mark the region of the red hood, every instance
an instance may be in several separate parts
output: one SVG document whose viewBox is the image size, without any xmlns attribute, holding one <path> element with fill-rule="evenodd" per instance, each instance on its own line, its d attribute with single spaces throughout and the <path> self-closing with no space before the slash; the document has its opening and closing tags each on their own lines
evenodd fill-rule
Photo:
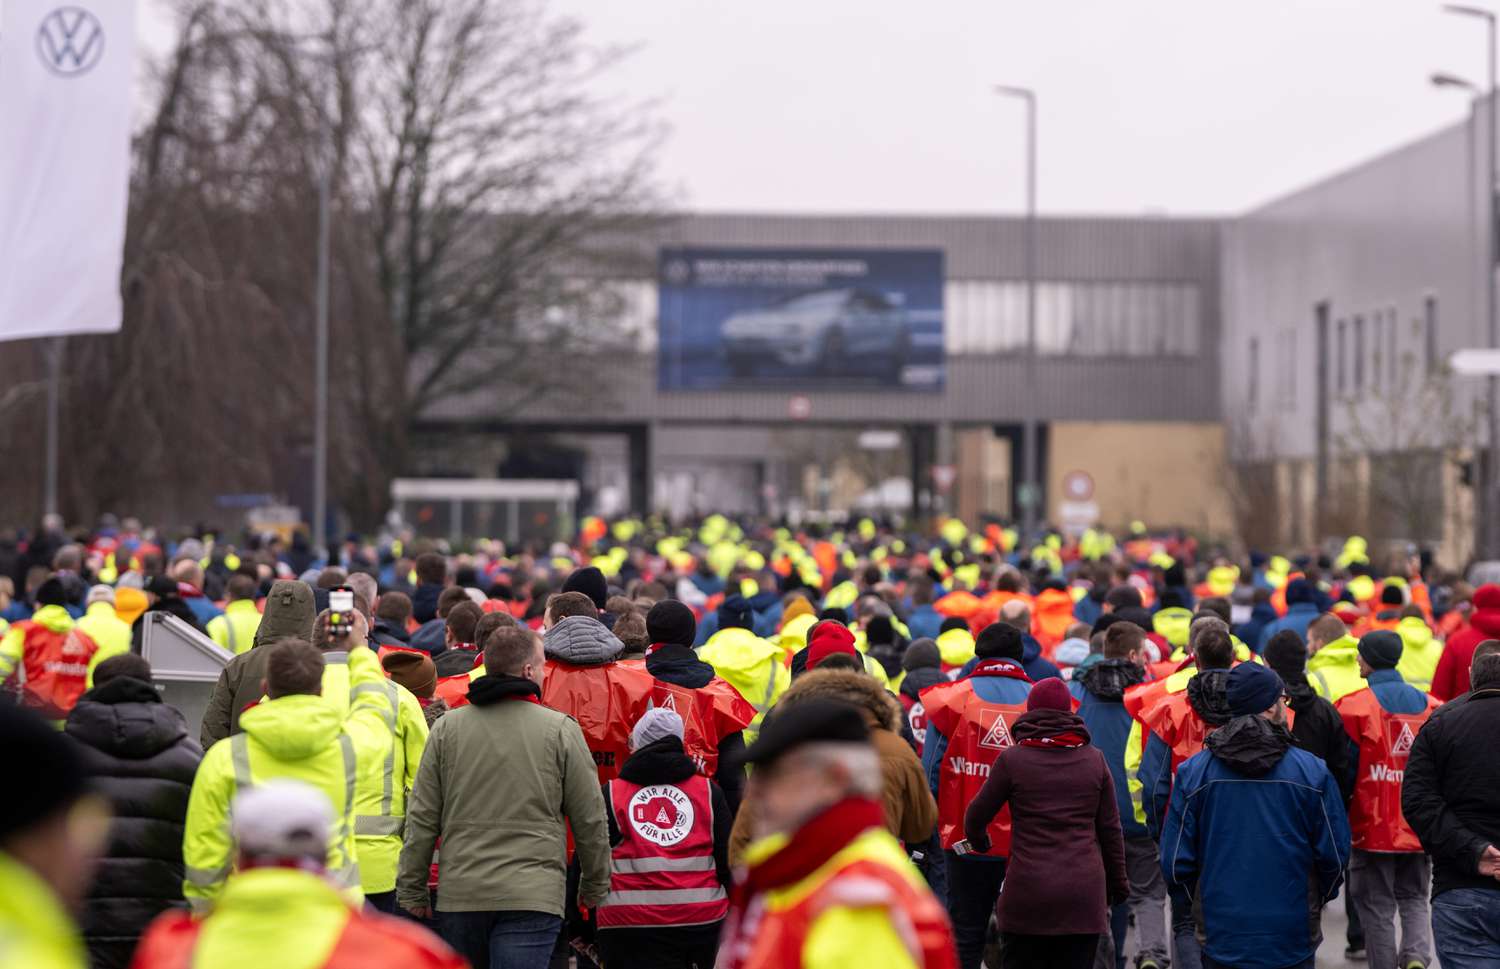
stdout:
<svg viewBox="0 0 1500 969">
<path fill-rule="evenodd" d="M 1469 624 L 1491 638 L 1500 638 L 1500 609 L 1477 609 L 1469 616 Z"/>
</svg>

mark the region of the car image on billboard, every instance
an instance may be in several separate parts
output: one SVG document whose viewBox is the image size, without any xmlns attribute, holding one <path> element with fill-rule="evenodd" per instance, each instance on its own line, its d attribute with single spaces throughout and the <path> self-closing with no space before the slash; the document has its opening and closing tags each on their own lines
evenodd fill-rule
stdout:
<svg viewBox="0 0 1500 969">
<path fill-rule="evenodd" d="M 934 250 L 740 250 L 670 249 L 661 252 L 659 283 L 659 387 L 664 390 L 772 389 L 794 385 L 825 389 L 937 391 L 943 387 L 943 254 Z"/>
</svg>

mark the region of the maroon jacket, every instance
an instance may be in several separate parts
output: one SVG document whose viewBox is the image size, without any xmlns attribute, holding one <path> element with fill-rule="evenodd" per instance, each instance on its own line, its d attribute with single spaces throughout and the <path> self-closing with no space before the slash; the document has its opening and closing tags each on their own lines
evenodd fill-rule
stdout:
<svg viewBox="0 0 1500 969">
<path fill-rule="evenodd" d="M 1123 841 L 1111 776 L 1103 754 L 1089 743 L 1089 734 L 1081 719 L 1071 712 L 1041 709 L 1024 713 L 1011 728 L 1014 743 L 998 756 L 987 780 L 965 813 L 965 834 L 976 847 L 984 846 L 987 824 L 1008 802 L 1012 820 L 1012 849 L 997 910 L 1001 932 L 1046 935 L 1091 934 L 1108 932 L 1108 905 L 1122 903 L 1129 895 Z"/>
</svg>

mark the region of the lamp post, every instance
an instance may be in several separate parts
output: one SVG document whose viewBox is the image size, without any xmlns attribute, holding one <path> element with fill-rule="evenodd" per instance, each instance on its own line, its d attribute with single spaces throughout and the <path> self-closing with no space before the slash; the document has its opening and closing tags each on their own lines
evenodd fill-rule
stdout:
<svg viewBox="0 0 1500 969">
<path fill-rule="evenodd" d="M 1485 130 L 1486 160 L 1484 202 L 1486 248 L 1484 270 L 1488 346 L 1500 349 L 1500 324 L 1497 319 L 1496 263 L 1500 248 L 1497 238 L 1495 191 L 1497 183 L 1497 21 L 1495 12 L 1483 8 L 1460 4 L 1444 4 L 1444 12 L 1481 19 L 1485 22 L 1487 37 L 1487 84 L 1483 92 L 1478 92 L 1473 84 L 1448 74 L 1434 74 L 1431 81 L 1439 87 L 1455 87 L 1472 91 L 1477 99 L 1481 93 L 1487 98 L 1488 120 Z M 1487 378 L 1486 411 L 1488 448 L 1483 467 L 1481 498 L 1479 505 L 1479 525 L 1476 531 L 1476 552 L 1491 559 L 1500 553 L 1500 493 L 1500 417 L 1500 385 L 1494 375 Z"/>
<path fill-rule="evenodd" d="M 1026 223 L 1024 247 L 1026 286 L 1026 315 L 1025 402 L 1023 430 L 1023 484 L 1021 492 L 1022 516 L 1022 541 L 1033 540 L 1037 529 L 1037 507 L 1040 497 L 1038 459 L 1036 387 L 1036 179 L 1037 172 L 1036 113 L 1037 96 L 1031 88 L 997 85 L 994 89 L 998 95 L 1022 99 L 1026 110 L 1025 126 L 1027 147 L 1026 180 Z"/>
</svg>

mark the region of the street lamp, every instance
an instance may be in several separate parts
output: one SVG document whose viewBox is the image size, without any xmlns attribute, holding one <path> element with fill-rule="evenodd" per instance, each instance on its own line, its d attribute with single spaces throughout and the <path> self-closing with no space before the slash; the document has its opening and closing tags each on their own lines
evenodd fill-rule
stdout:
<svg viewBox="0 0 1500 969">
<path fill-rule="evenodd" d="M 1036 132 L 1036 93 L 1030 88 L 996 85 L 994 89 L 998 95 L 1022 99 L 1026 109 L 1025 127 L 1027 140 L 1025 262 L 1026 288 L 1026 323 L 1025 402 L 1023 432 L 1023 482 L 1021 493 L 1023 541 L 1033 540 L 1037 527 L 1037 506 L 1039 502 L 1036 379 L 1036 162 L 1037 153 Z"/>
<path fill-rule="evenodd" d="M 1462 4 L 1444 4 L 1443 12 L 1480 19 L 1485 22 L 1487 37 L 1487 85 L 1482 93 L 1487 96 L 1488 120 L 1485 136 L 1487 165 L 1484 197 L 1487 249 L 1485 263 L 1486 316 L 1489 347 L 1500 348 L 1500 323 L 1497 318 L 1496 264 L 1500 249 L 1497 233 L 1495 199 L 1497 180 L 1496 140 L 1497 136 L 1497 15 L 1488 9 Z M 1488 436 L 1487 460 L 1483 464 L 1483 487 L 1481 491 L 1479 526 L 1476 530 L 1477 552 L 1491 558 L 1500 553 L 1500 493 L 1500 407 L 1500 383 L 1494 375 L 1487 379 L 1486 411 Z M 1433 85 L 1469 90 L 1478 99 L 1480 93 L 1473 84 L 1461 78 L 1444 73 L 1434 73 L 1431 78 Z"/>
</svg>

